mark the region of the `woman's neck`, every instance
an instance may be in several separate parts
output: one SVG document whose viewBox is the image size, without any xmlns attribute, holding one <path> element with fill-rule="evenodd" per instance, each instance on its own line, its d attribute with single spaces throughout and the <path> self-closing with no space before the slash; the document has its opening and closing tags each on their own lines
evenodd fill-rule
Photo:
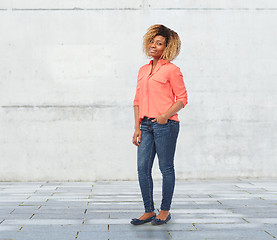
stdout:
<svg viewBox="0 0 277 240">
<path fill-rule="evenodd" d="M 151 73 L 152 74 L 159 60 L 160 59 L 153 58 L 152 64 L 152 68 Z"/>
<path fill-rule="evenodd" d="M 154 58 L 153 59 L 152 65 L 155 66 L 156 66 L 159 60 L 160 59 Z"/>
</svg>

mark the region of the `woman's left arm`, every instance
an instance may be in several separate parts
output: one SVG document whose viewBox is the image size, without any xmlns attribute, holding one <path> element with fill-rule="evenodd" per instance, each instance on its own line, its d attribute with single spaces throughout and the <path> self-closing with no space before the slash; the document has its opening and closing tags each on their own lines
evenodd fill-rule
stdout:
<svg viewBox="0 0 277 240">
<path fill-rule="evenodd" d="M 165 113 L 152 120 L 152 122 L 156 122 L 156 121 L 160 124 L 166 124 L 169 118 L 175 114 L 184 107 L 184 103 L 181 101 L 176 101 L 172 106 L 172 107 L 168 109 Z"/>
<path fill-rule="evenodd" d="M 170 79 L 170 84 L 174 94 L 176 97 L 176 102 L 164 113 L 159 116 L 153 120 L 151 121 L 156 122 L 156 120 L 159 124 L 163 124 L 167 123 L 168 119 L 175 114 L 181 109 L 184 108 L 187 103 L 187 93 L 185 85 L 183 80 L 183 76 L 180 70 L 181 69 L 177 67 L 172 71 Z"/>
</svg>

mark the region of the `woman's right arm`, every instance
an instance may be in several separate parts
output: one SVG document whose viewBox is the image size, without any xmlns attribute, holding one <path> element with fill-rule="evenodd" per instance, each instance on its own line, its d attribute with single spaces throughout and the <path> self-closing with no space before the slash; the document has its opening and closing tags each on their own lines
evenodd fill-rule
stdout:
<svg viewBox="0 0 277 240">
<path fill-rule="evenodd" d="M 139 146 L 139 145 L 141 141 L 141 132 L 140 128 L 139 111 L 139 106 L 134 106 L 134 110 L 135 124 L 135 131 L 133 137 L 133 143 L 135 146 Z"/>
</svg>

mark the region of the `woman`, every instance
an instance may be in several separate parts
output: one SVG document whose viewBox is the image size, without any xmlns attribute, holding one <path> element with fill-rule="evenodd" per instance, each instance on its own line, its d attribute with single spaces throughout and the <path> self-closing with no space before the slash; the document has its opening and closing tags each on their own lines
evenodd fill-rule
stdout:
<svg viewBox="0 0 277 240">
<path fill-rule="evenodd" d="M 133 137 L 133 144 L 138 146 L 137 159 L 138 176 L 142 196 L 144 203 L 145 212 L 141 217 L 132 219 L 131 224 L 138 225 L 149 222 L 155 225 L 160 225 L 169 221 L 172 218 L 169 212 L 175 185 L 174 156 L 177 138 L 179 131 L 179 121 L 177 112 L 187 104 L 187 92 L 183 80 L 182 74 L 177 66 L 170 62 L 179 55 L 181 43 L 178 34 L 172 30 L 162 25 L 153 25 L 148 30 L 143 39 L 143 51 L 147 56 L 152 58 L 149 64 L 142 66 L 139 71 L 135 98 L 134 101 L 135 129 Z M 159 160 L 159 167 L 163 178 L 161 207 L 158 216 L 154 213 L 153 192 L 153 182 L 151 173 L 154 159 L 156 152 Z"/>
</svg>

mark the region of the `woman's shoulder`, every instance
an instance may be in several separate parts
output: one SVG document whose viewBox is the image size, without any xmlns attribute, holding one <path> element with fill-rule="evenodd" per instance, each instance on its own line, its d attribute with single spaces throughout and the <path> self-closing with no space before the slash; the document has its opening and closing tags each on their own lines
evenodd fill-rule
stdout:
<svg viewBox="0 0 277 240">
<path fill-rule="evenodd" d="M 141 66 L 139 70 L 139 74 L 142 74 L 147 71 L 148 68 L 149 70 L 149 64 L 144 64 L 146 65 Z"/>
<path fill-rule="evenodd" d="M 166 71 L 173 73 L 173 72 L 175 73 L 179 72 L 177 73 L 181 72 L 180 67 L 179 67 L 173 63 L 171 62 L 167 62 L 167 64 L 165 66 Z"/>
<path fill-rule="evenodd" d="M 148 66 L 149 68 L 149 64 L 144 64 L 146 65 L 141 66 L 139 70 L 143 70 L 147 68 Z"/>
<path fill-rule="evenodd" d="M 168 62 L 167 65 L 170 69 L 175 70 L 180 70 L 180 68 L 178 66 L 171 62 Z"/>
</svg>

